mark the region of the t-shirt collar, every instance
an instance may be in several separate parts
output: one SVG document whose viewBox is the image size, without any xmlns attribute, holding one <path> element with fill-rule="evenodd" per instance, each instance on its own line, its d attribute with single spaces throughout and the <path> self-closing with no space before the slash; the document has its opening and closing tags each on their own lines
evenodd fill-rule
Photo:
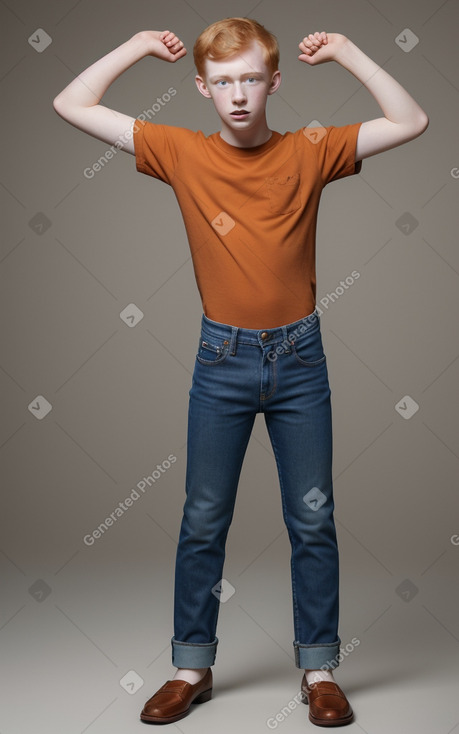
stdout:
<svg viewBox="0 0 459 734">
<path fill-rule="evenodd" d="M 251 147 L 240 147 L 229 144 L 221 137 L 220 132 L 214 133 L 209 136 L 209 139 L 221 150 L 231 155 L 241 158 L 262 154 L 276 145 L 282 136 L 278 131 L 272 131 L 272 135 L 265 143 Z"/>
</svg>

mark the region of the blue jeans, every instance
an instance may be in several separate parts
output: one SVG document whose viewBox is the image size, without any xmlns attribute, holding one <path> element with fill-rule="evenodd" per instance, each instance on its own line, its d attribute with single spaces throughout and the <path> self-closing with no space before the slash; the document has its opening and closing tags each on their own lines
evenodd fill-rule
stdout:
<svg viewBox="0 0 459 734">
<path fill-rule="evenodd" d="M 241 468 L 256 414 L 263 412 L 278 470 L 284 519 L 291 545 L 291 576 L 293 607 L 295 665 L 299 668 L 336 668 L 341 639 L 338 635 L 339 587 L 338 551 L 333 513 L 331 396 L 318 312 L 314 312 L 303 319 L 278 328 L 248 329 L 211 321 L 204 314 L 189 399 L 186 494 L 176 559 L 174 607 L 174 635 L 171 640 L 173 665 L 180 668 L 199 668 L 214 665 L 218 641 L 216 631 L 227 534 L 232 520 Z"/>
</svg>

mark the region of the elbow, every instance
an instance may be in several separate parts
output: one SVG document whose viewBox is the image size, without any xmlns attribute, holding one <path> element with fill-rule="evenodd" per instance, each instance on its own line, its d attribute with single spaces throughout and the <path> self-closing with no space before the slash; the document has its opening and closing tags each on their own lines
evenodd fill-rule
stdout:
<svg viewBox="0 0 459 734">
<path fill-rule="evenodd" d="M 62 92 L 53 99 L 53 107 L 56 113 L 65 120 L 69 120 L 69 107 L 62 96 Z"/>
<path fill-rule="evenodd" d="M 414 137 L 417 137 L 423 133 L 427 128 L 429 124 L 429 119 L 426 113 L 422 112 L 419 116 L 415 126 L 415 133 Z"/>
<path fill-rule="evenodd" d="M 410 142 L 420 136 L 427 128 L 429 124 L 429 119 L 427 115 L 422 111 L 416 118 L 412 120 L 406 126 L 402 138 L 401 142 L 404 143 Z"/>
<path fill-rule="evenodd" d="M 62 116 L 62 108 L 61 104 L 60 95 L 57 95 L 53 100 L 53 107 L 56 113 Z"/>
</svg>

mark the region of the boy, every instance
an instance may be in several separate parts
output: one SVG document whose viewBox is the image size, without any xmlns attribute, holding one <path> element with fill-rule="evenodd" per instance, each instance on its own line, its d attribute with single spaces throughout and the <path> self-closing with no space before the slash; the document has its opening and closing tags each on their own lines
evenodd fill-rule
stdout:
<svg viewBox="0 0 459 734">
<path fill-rule="evenodd" d="M 172 185 L 183 215 L 203 308 L 200 337 L 190 393 L 187 456 L 186 495 L 176 561 L 172 663 L 178 670 L 145 704 L 140 719 L 152 723 L 171 723 L 189 714 L 190 705 L 211 699 L 212 673 L 218 639 L 215 634 L 220 600 L 216 589 L 222 577 L 226 538 L 232 518 L 241 467 L 256 414 L 263 411 L 278 468 L 284 518 L 292 548 L 291 564 L 296 666 L 303 669 L 302 690 L 312 723 L 327 726 L 347 725 L 354 716 L 349 702 L 333 677 L 341 642 L 338 633 L 338 553 L 333 515 L 331 399 L 319 315 L 316 310 L 315 231 L 320 192 L 327 183 L 360 172 L 362 159 L 412 140 L 427 128 L 428 118 L 409 93 L 342 34 L 317 32 L 301 40 L 299 60 L 311 66 L 335 60 L 365 85 L 382 109 L 384 117 L 339 127 L 304 128 L 283 135 L 267 127 L 266 98 L 278 90 L 281 80 L 277 39 L 260 24 L 249 18 L 227 18 L 206 28 L 194 44 L 198 91 L 213 102 L 221 121 L 221 131 L 209 136 L 180 127 L 154 124 L 107 109 L 98 103 L 109 86 L 123 72 L 147 54 L 173 63 L 187 54 L 184 44 L 172 32 L 142 31 L 88 68 L 56 97 L 53 108 L 67 121 L 90 134 L 135 156 L 137 170 Z"/>
</svg>

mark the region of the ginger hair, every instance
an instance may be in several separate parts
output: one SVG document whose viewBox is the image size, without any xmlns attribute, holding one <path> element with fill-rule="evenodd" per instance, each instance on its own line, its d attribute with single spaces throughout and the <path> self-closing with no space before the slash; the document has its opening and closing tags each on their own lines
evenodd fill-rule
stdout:
<svg viewBox="0 0 459 734">
<path fill-rule="evenodd" d="M 279 60 L 279 48 L 277 38 L 256 20 L 244 17 L 232 17 L 215 22 L 206 28 L 199 36 L 194 45 L 193 52 L 196 68 L 199 76 L 205 79 L 205 59 L 219 61 L 234 55 L 246 48 L 255 40 L 261 45 L 265 64 L 272 75 L 278 68 Z"/>
</svg>

